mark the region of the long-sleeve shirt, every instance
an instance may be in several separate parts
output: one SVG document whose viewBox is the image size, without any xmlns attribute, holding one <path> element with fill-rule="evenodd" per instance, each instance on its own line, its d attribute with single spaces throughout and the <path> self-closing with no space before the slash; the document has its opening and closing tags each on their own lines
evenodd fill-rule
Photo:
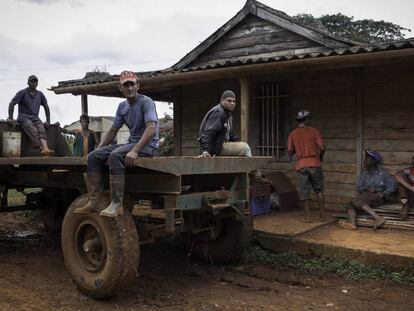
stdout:
<svg viewBox="0 0 414 311">
<path fill-rule="evenodd" d="M 210 109 L 204 117 L 200 126 L 199 135 L 198 139 L 201 147 L 201 151 L 208 151 L 212 155 L 220 155 L 223 147 L 223 143 L 229 141 L 231 142 L 238 141 L 238 138 L 234 135 L 233 130 L 232 119 L 232 115 L 230 111 L 225 110 L 221 104 L 217 104 L 217 105 Z"/>
<path fill-rule="evenodd" d="M 397 184 L 393 177 L 388 174 L 388 172 L 378 167 L 372 174 L 369 174 L 368 171 L 363 171 L 359 179 L 357 187 L 358 192 L 370 191 L 373 192 L 380 192 L 387 196 L 391 195 L 395 192 L 397 188 Z"/>
</svg>

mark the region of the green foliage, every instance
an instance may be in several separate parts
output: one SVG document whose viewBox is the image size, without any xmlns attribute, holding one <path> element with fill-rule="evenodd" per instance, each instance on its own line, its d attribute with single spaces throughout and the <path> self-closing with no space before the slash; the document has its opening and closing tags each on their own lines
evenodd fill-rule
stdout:
<svg viewBox="0 0 414 311">
<path fill-rule="evenodd" d="M 354 17 L 350 17 L 340 13 L 330 15 L 322 15 L 321 17 L 317 18 L 310 14 L 299 14 L 293 17 L 295 19 L 302 24 L 325 30 L 337 36 L 349 39 L 357 42 L 366 43 L 380 43 L 404 39 L 404 32 L 408 32 L 412 30 L 390 22 L 382 21 L 377 21 L 370 19 L 354 20 Z"/>
<path fill-rule="evenodd" d="M 328 274 L 335 274 L 343 277 L 349 280 L 357 280 L 366 279 L 383 280 L 401 283 L 405 283 L 414 284 L 414 274 L 405 270 L 399 271 L 391 271 L 383 266 L 377 266 L 365 265 L 356 261 L 349 261 L 339 258 L 330 258 L 325 256 L 317 257 L 308 257 L 300 256 L 291 252 L 282 252 L 278 253 L 267 251 L 257 246 L 253 246 L 244 254 L 244 262 L 251 264 L 257 264 L 266 265 L 272 267 L 281 267 L 297 269 L 308 272 L 312 272 Z"/>
<path fill-rule="evenodd" d="M 163 118 L 160 119 L 160 131 L 159 133 L 160 145 L 156 155 L 161 156 L 169 156 L 173 155 L 174 137 L 173 127 L 172 122 L 172 118 L 169 114 L 165 114 Z"/>
</svg>

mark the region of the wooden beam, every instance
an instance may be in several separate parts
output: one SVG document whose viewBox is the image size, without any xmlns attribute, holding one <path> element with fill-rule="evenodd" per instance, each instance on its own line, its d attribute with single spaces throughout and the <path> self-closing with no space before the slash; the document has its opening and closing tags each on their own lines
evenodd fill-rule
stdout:
<svg viewBox="0 0 414 311">
<path fill-rule="evenodd" d="M 249 143 L 249 114 L 250 94 L 251 84 L 250 79 L 246 77 L 243 77 L 239 79 L 240 87 L 240 108 L 241 114 L 240 121 L 241 141 Z"/>
<path fill-rule="evenodd" d="M 182 154 L 181 145 L 182 123 L 182 88 L 177 86 L 174 90 L 173 95 L 173 114 L 174 112 L 173 120 L 174 142 L 173 149 L 173 153 L 175 156 L 179 156 Z"/>
<path fill-rule="evenodd" d="M 365 98 L 364 93 L 365 89 L 364 80 L 364 68 L 360 68 L 355 71 L 356 77 L 355 76 L 356 88 L 356 101 L 355 99 L 356 107 L 356 112 L 355 110 L 356 116 L 356 184 L 358 181 L 361 173 L 363 160 L 363 148 L 364 150 L 363 142 L 364 112 L 364 104 Z"/>
<path fill-rule="evenodd" d="M 82 94 L 81 97 L 81 113 L 84 114 L 88 115 L 88 99 L 87 94 Z"/>
</svg>

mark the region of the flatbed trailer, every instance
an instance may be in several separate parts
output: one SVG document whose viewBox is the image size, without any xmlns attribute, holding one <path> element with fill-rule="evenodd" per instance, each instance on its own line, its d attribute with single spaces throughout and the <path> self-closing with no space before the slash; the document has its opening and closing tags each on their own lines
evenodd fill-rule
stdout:
<svg viewBox="0 0 414 311">
<path fill-rule="evenodd" d="M 61 230 L 62 247 L 65 263 L 75 284 L 82 293 L 94 298 L 109 298 L 121 288 L 130 284 L 137 276 L 139 262 L 140 244 L 156 242 L 162 236 L 184 233 L 188 254 L 193 257 L 218 263 L 226 263 L 239 259 L 249 242 L 252 229 L 252 224 L 249 209 L 249 172 L 259 168 L 269 161 L 269 157 L 218 157 L 208 158 L 186 157 L 157 157 L 136 159 L 133 166 L 126 169 L 126 185 L 124 203 L 124 214 L 115 218 L 101 217 L 97 212 L 86 215 L 74 214 L 74 209 L 87 203 L 86 189 L 83 177 L 87 167 L 85 159 L 66 156 L 44 158 L 31 156 L 0 158 L 0 185 L 1 199 L 0 212 L 8 212 L 31 209 L 40 210 L 45 226 L 51 230 Z M 8 191 L 13 188 L 22 191 L 27 188 L 41 188 L 38 192 L 27 194 L 25 204 L 18 206 L 8 206 Z M 103 210 L 111 201 L 107 190 L 100 198 L 99 205 Z M 108 170 L 103 179 L 107 181 L 104 189 L 108 189 Z M 56 149 L 57 144 L 51 144 Z"/>
</svg>

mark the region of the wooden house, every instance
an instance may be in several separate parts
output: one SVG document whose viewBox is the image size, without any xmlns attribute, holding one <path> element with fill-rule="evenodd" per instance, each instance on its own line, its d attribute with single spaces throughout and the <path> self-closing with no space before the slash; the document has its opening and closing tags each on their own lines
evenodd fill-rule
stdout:
<svg viewBox="0 0 414 311">
<path fill-rule="evenodd" d="M 330 208 L 340 208 L 355 194 L 356 182 L 360 173 L 364 150 L 373 149 L 382 153 L 384 166 L 394 173 L 410 164 L 414 145 L 414 39 L 368 46 L 334 36 L 324 31 L 300 24 L 286 14 L 252 0 L 248 0 L 242 10 L 176 64 L 164 70 L 140 73 L 141 91 L 156 100 L 173 102 L 174 106 L 175 155 L 197 155 L 199 148 L 196 140 L 200 122 L 209 108 L 218 103 L 222 90 L 233 89 L 238 96 L 238 105 L 234 115 L 235 132 L 252 147 L 253 155 L 273 155 L 273 160 L 265 169 L 283 171 L 295 184 L 294 161 L 288 158 L 286 147 L 288 133 L 296 126 L 295 115 L 299 109 L 311 110 L 313 125 L 321 130 L 328 150 L 324 161 L 326 205 Z M 56 94 L 69 93 L 82 96 L 82 103 L 87 103 L 87 95 L 110 96 L 121 96 L 117 88 L 117 76 L 99 76 L 60 82 L 58 86 L 52 88 Z"/>
</svg>

